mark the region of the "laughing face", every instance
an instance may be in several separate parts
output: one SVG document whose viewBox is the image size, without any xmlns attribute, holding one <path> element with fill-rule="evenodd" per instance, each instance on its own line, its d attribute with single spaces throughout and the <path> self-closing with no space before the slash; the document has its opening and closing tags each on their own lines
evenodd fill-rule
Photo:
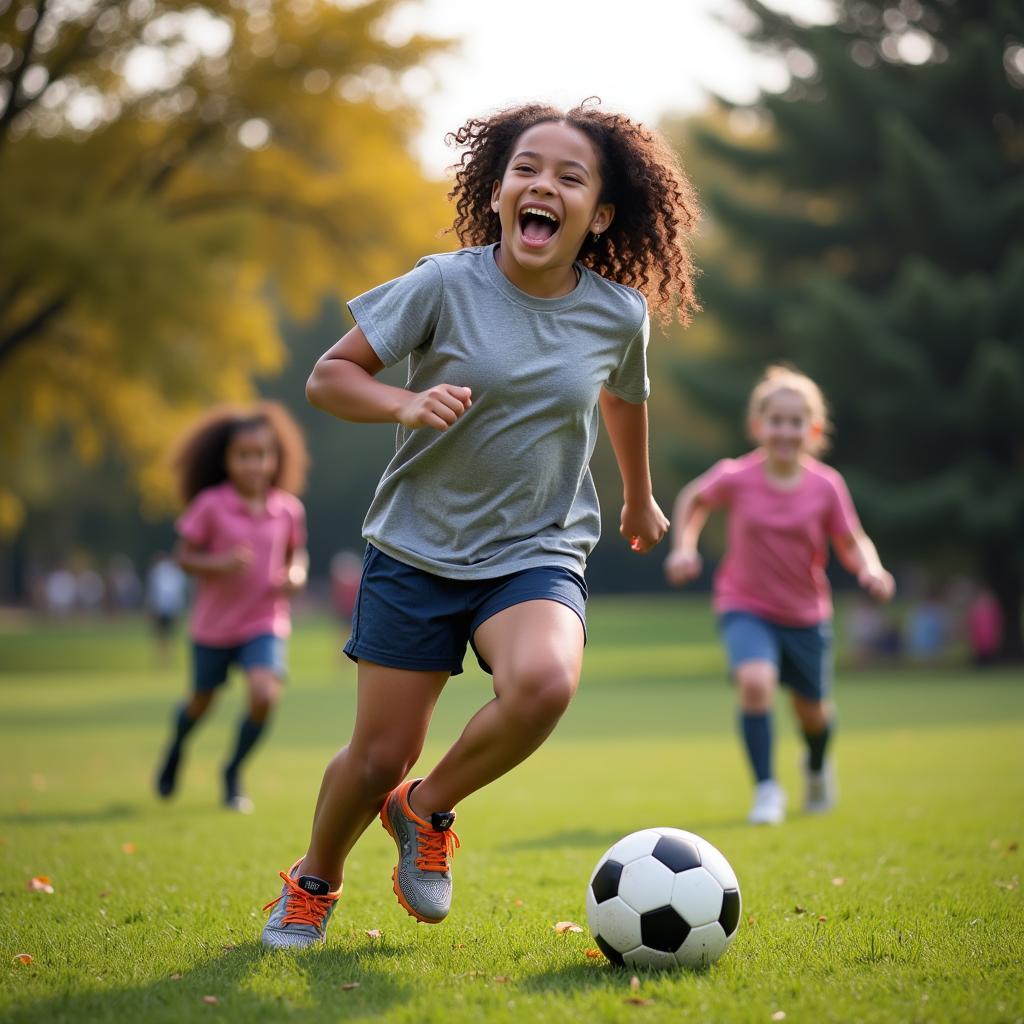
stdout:
<svg viewBox="0 0 1024 1024">
<path fill-rule="evenodd" d="M 543 122 L 525 130 L 515 142 L 502 179 L 493 184 L 492 209 L 498 214 L 501 226 L 501 239 L 496 261 L 512 283 L 527 293 L 542 297 L 556 297 L 570 292 L 577 284 L 573 263 L 588 232 L 602 233 L 610 225 L 614 212 L 613 204 L 600 202 L 602 184 L 597 153 L 586 134 L 563 122 Z"/>
</svg>

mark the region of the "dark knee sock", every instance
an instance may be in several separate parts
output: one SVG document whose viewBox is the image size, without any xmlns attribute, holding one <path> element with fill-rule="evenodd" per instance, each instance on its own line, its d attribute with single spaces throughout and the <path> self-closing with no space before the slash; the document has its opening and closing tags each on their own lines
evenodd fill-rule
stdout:
<svg viewBox="0 0 1024 1024">
<path fill-rule="evenodd" d="M 816 734 L 811 734 L 805 731 L 803 733 L 808 749 L 808 769 L 813 772 L 821 772 L 823 769 L 826 751 L 835 728 L 835 721 L 827 722 L 823 731 Z"/>
<path fill-rule="evenodd" d="M 233 780 L 241 765 L 261 736 L 267 724 L 266 720 L 258 722 L 246 715 L 240 722 L 236 747 L 233 756 L 224 769 L 225 776 Z"/>
<path fill-rule="evenodd" d="M 187 714 L 187 704 L 182 704 L 177 709 L 173 725 L 174 731 L 172 739 L 172 747 L 175 751 L 179 751 L 185 739 L 197 724 L 200 718 L 192 718 Z"/>
<path fill-rule="evenodd" d="M 773 777 L 772 764 L 772 717 L 770 713 L 753 713 L 740 711 L 740 724 L 742 736 L 752 770 L 758 783 L 769 780 Z"/>
</svg>

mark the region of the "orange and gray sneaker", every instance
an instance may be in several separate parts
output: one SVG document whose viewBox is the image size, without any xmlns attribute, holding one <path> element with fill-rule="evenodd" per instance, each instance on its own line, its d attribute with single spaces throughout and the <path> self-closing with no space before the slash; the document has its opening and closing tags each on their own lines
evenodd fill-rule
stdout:
<svg viewBox="0 0 1024 1024">
<path fill-rule="evenodd" d="M 446 917 L 450 909 L 452 890 L 451 860 L 460 841 L 452 829 L 456 816 L 454 811 L 432 813 L 429 821 L 418 816 L 409 805 L 409 794 L 420 779 L 406 781 L 391 792 L 385 802 L 380 815 L 383 826 L 395 841 L 398 848 L 399 860 L 393 872 L 393 888 L 399 902 L 411 916 L 424 923 L 436 924 Z"/>
<path fill-rule="evenodd" d="M 332 892 L 328 882 L 315 876 L 295 874 L 301 863 L 301 857 L 287 873 L 279 872 L 284 884 L 281 895 L 264 906 L 264 912 L 273 909 L 262 931 L 262 942 L 264 946 L 277 949 L 298 949 L 324 943 L 327 925 L 336 903 L 341 895 L 341 887 Z"/>
</svg>

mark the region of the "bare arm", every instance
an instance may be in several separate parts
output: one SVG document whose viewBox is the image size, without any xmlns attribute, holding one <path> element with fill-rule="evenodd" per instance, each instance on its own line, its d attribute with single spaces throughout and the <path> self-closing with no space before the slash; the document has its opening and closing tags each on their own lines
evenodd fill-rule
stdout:
<svg viewBox="0 0 1024 1024">
<path fill-rule="evenodd" d="M 243 570 L 251 563 L 251 551 L 242 545 L 226 552 L 210 553 L 184 540 L 179 540 L 174 553 L 175 559 L 185 572 L 201 578 L 210 578 L 229 574 Z"/>
<path fill-rule="evenodd" d="M 306 397 L 313 406 L 339 418 L 355 422 L 398 422 L 411 429 L 426 425 L 443 431 L 456 421 L 471 404 L 470 388 L 441 383 L 420 394 L 375 380 L 383 365 L 359 327 L 355 326 L 317 361 L 306 385 Z"/>
<path fill-rule="evenodd" d="M 299 548 L 290 552 L 287 561 L 285 572 L 282 580 L 278 587 L 281 592 L 289 596 L 294 594 L 301 590 L 306 584 L 308 576 L 309 558 L 307 548 Z"/>
<path fill-rule="evenodd" d="M 680 587 L 700 575 L 702 568 L 702 560 L 698 551 L 698 541 L 709 514 L 709 508 L 699 495 L 700 477 L 681 490 L 674 504 L 673 515 L 672 549 L 665 563 L 665 571 L 668 581 Z"/>
<path fill-rule="evenodd" d="M 624 502 L 620 520 L 620 534 L 632 543 L 633 549 L 644 554 L 663 538 L 670 524 L 653 497 L 649 461 L 647 403 L 630 403 L 614 395 L 606 389 L 602 389 L 600 397 L 601 413 L 609 435 L 622 480 Z"/>
<path fill-rule="evenodd" d="M 857 577 L 859 585 L 869 592 L 872 597 L 880 601 L 889 601 L 895 592 L 895 584 L 892 576 L 882 565 L 875 547 L 873 543 L 862 529 L 841 537 L 833 539 L 833 545 L 839 559 L 848 570 Z"/>
</svg>

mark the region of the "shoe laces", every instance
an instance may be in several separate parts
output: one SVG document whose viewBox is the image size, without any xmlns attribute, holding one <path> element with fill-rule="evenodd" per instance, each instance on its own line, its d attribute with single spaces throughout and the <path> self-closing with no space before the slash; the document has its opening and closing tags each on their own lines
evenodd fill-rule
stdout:
<svg viewBox="0 0 1024 1024">
<path fill-rule="evenodd" d="M 282 899 L 286 899 L 286 911 L 281 924 L 302 924 L 321 929 L 324 920 L 331 907 L 340 897 L 340 891 L 323 895 L 314 895 L 301 888 L 296 880 L 282 870 L 279 874 L 285 884 L 287 890 L 262 908 L 265 913 L 278 904 Z"/>
<path fill-rule="evenodd" d="M 417 823 L 416 828 L 418 836 L 418 854 L 415 865 L 421 870 L 447 872 L 450 867 L 450 861 L 454 854 L 454 850 L 460 847 L 459 837 L 451 830 L 438 831 L 429 825 L 421 825 Z"/>
</svg>

